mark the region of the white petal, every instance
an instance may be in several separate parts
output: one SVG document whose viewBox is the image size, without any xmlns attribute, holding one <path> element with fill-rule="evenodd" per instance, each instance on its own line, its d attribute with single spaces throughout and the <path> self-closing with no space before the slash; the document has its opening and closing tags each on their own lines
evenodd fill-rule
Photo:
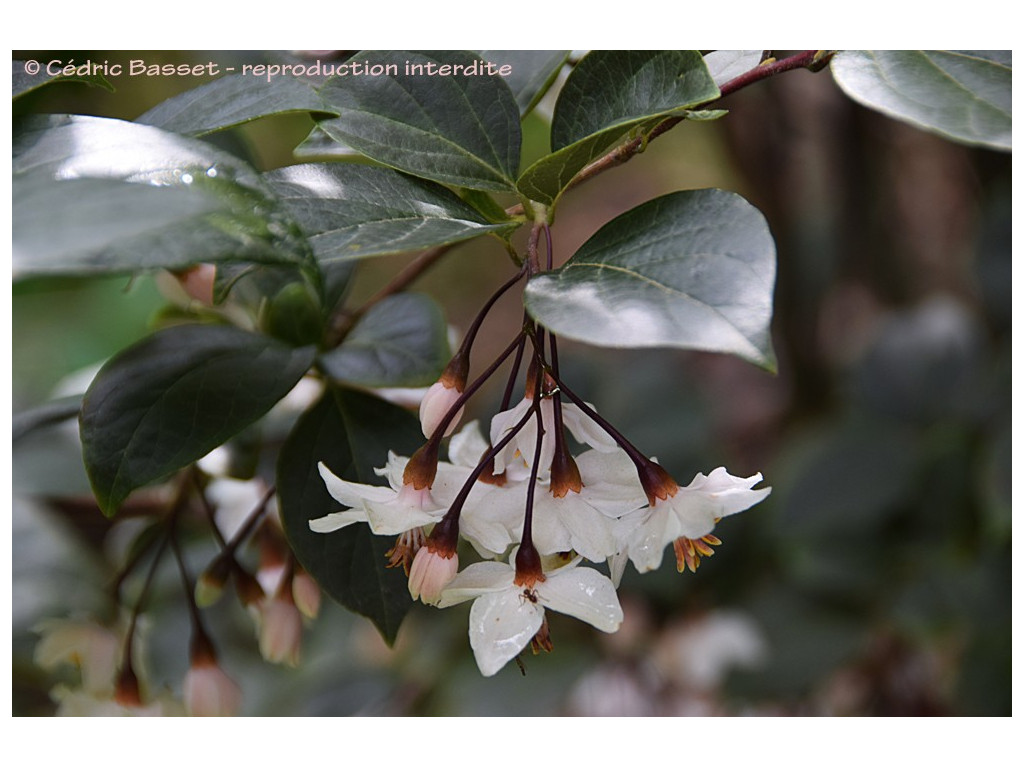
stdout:
<svg viewBox="0 0 1024 768">
<path fill-rule="evenodd" d="M 526 597 L 520 588 L 480 596 L 473 604 L 470 613 L 469 637 L 480 672 L 485 676 L 492 676 L 527 646 L 542 625 L 544 609 Z"/>
<path fill-rule="evenodd" d="M 434 510 L 417 507 L 393 498 L 389 501 L 381 503 L 370 501 L 365 502 L 366 516 L 374 535 L 398 535 L 414 528 L 432 524 L 436 522 L 443 516 L 444 510 L 440 508 Z"/>
<path fill-rule="evenodd" d="M 661 565 L 664 547 L 676 538 L 674 525 L 677 526 L 676 519 L 665 505 L 660 505 L 638 517 L 642 522 L 634 528 L 627 547 L 629 557 L 639 573 L 658 569 Z"/>
<path fill-rule="evenodd" d="M 682 537 L 697 539 L 711 532 L 714 528 L 716 518 L 721 516 L 719 503 L 714 499 L 700 493 L 687 494 L 683 488 L 674 496 L 663 501 L 658 500 L 653 509 L 665 508 L 669 511 L 665 522 L 664 543 Z"/>
<path fill-rule="evenodd" d="M 563 401 L 563 423 L 577 440 L 588 445 L 601 452 L 613 452 L 619 449 L 618 444 L 608 433 L 574 404 Z M 588 402 L 589 407 L 594 408 Z"/>
<path fill-rule="evenodd" d="M 320 533 L 327 533 L 335 531 L 354 523 L 365 522 L 369 522 L 365 511 L 362 507 L 329 514 L 323 517 L 309 520 L 309 527 L 312 531 Z"/>
<path fill-rule="evenodd" d="M 605 576 L 592 568 L 576 567 L 562 569 L 548 575 L 545 581 L 537 584 L 535 590 L 540 601 L 548 608 L 580 619 L 605 632 L 616 632 L 623 621 L 623 614 L 613 583 Z"/>
<path fill-rule="evenodd" d="M 436 475 L 430 489 L 432 497 L 438 506 L 446 508 L 450 506 L 470 476 L 472 469 L 462 466 L 456 466 L 446 462 L 439 462 Z"/>
<path fill-rule="evenodd" d="M 583 452 L 575 459 L 585 485 L 589 479 L 591 482 L 602 481 L 615 484 L 640 486 L 635 464 L 622 449 L 606 452 L 591 449 Z"/>
<path fill-rule="evenodd" d="M 545 488 L 537 488 L 532 526 L 533 542 L 539 553 L 544 555 L 567 551 L 572 549 L 571 534 L 564 524 L 557 510 L 547 499 L 550 495 Z"/>
<path fill-rule="evenodd" d="M 612 520 L 593 508 L 580 498 L 578 503 L 564 509 L 561 519 L 571 535 L 572 548 L 589 560 L 598 562 L 617 551 L 618 547 L 612 532 Z M 571 494 L 561 501 L 570 501 L 570 497 L 575 495 Z"/>
<path fill-rule="evenodd" d="M 518 539 L 514 538 L 508 527 L 495 520 L 491 520 L 481 515 L 468 514 L 465 507 L 460 518 L 460 535 L 472 544 L 481 555 L 487 557 L 494 557 L 502 554 Z"/>
<path fill-rule="evenodd" d="M 442 593 L 441 598 L 437 605 L 441 608 L 448 607 L 482 595 L 512 588 L 515 575 L 514 567 L 502 562 L 479 562 L 470 565 L 455 576 Z"/>
<path fill-rule="evenodd" d="M 525 506 L 526 486 L 521 484 L 509 484 L 501 487 L 477 482 L 470 493 L 461 513 L 460 532 L 484 557 L 492 557 L 504 553 L 508 546 L 520 540 Z"/>
<path fill-rule="evenodd" d="M 342 504 L 348 507 L 361 507 L 363 500 L 386 501 L 395 497 L 395 491 L 389 487 L 374 486 L 350 482 L 338 477 L 321 462 L 317 465 L 330 495 Z"/>
<path fill-rule="evenodd" d="M 701 494 L 713 504 L 713 516 L 717 518 L 723 517 L 743 511 L 760 502 L 770 494 L 772 488 L 752 489 L 752 486 L 762 481 L 762 475 L 758 473 L 748 478 L 742 478 L 730 475 L 723 467 L 717 467 L 707 477 L 699 473 L 687 487 L 680 489 L 680 493 L 685 492 Z"/>
<path fill-rule="evenodd" d="M 617 517 L 647 505 L 648 501 L 639 480 L 635 466 L 622 449 L 606 453 L 590 449 L 575 459 L 584 485 L 580 496 L 592 506 L 610 517 Z"/>
<path fill-rule="evenodd" d="M 608 559 L 608 563 L 610 572 L 610 578 L 614 586 L 618 588 L 621 582 L 622 575 L 624 574 L 625 567 L 628 561 L 628 556 L 624 553 L 620 552 L 613 555 Z"/>
<path fill-rule="evenodd" d="M 497 414 L 492 418 L 490 432 L 491 445 L 497 445 L 501 440 L 523 417 L 532 405 L 532 400 L 524 398 L 511 409 Z M 511 463 L 517 448 L 518 438 L 522 437 L 525 431 L 529 429 L 529 422 L 520 433 L 495 456 L 495 473 L 500 474 L 504 471 L 507 465 Z M 534 440 L 537 435 L 534 431 Z"/>
<path fill-rule="evenodd" d="M 455 465 L 464 467 L 475 468 L 489 447 L 487 440 L 483 436 L 478 419 L 468 423 L 456 434 L 451 439 L 448 449 L 448 454 L 450 462 Z"/>
</svg>

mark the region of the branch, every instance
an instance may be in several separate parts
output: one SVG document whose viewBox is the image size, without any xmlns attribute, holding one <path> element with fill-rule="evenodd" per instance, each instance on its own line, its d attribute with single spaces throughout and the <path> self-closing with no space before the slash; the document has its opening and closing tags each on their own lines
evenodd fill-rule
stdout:
<svg viewBox="0 0 1024 768">
<path fill-rule="evenodd" d="M 370 308 L 384 299 L 403 290 L 440 259 L 452 248 L 454 244 L 447 244 L 429 249 L 421 253 L 384 286 L 360 306 L 352 310 L 339 312 L 332 320 L 329 332 L 328 347 L 337 346 L 353 328 L 356 323 Z"/>
<path fill-rule="evenodd" d="M 832 52 L 809 50 L 784 59 L 763 64 L 725 83 L 720 89 L 720 98 L 727 96 L 749 85 L 780 73 L 794 69 L 807 68 L 816 71 L 825 65 L 831 57 Z M 614 149 L 579 172 L 565 189 L 571 189 L 610 169 L 626 162 L 643 150 L 649 142 L 666 132 L 684 120 L 685 115 L 666 119 L 653 128 L 646 136 L 638 137 Z M 707 107 L 716 102 L 709 102 Z"/>
</svg>

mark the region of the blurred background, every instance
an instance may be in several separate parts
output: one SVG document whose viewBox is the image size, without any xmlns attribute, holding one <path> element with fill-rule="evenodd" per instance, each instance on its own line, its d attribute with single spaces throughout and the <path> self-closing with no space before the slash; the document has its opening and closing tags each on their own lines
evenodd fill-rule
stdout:
<svg viewBox="0 0 1024 768">
<path fill-rule="evenodd" d="M 778 270 L 773 331 L 780 372 L 774 376 L 730 356 L 663 350 L 620 351 L 562 342 L 562 375 L 639 447 L 684 480 L 723 464 L 736 476 L 761 472 L 774 491 L 765 502 L 717 527 L 723 545 L 693 573 L 678 574 L 669 555 L 660 571 L 640 577 L 629 566 L 620 593 L 626 619 L 619 633 L 607 636 L 573 620 L 549 613 L 555 653 L 525 658 L 526 675 L 510 665 L 492 679 L 479 676 L 466 636 L 468 606 L 441 611 L 414 605 L 390 650 L 368 621 L 327 600 L 304 634 L 301 665 L 294 670 L 262 662 L 248 616 L 232 597 L 206 612 L 226 670 L 245 692 L 245 715 L 1009 715 L 1011 711 L 1011 155 L 960 146 L 866 110 L 844 97 L 827 71 L 786 73 L 722 100 L 730 115 L 716 122 L 680 124 L 634 160 L 565 195 L 553 231 L 556 261 L 563 261 L 608 219 L 652 197 L 684 188 L 717 187 L 741 193 L 765 214 L 778 245 Z M 38 622 L 49 617 L 111 615 L 108 588 L 136 520 L 106 521 L 90 500 L 73 421 L 14 441 L 13 649 L 15 714 L 40 715 L 56 710 L 48 692 L 62 677 L 32 663 Z M 13 288 L 13 393 L 15 414 L 81 386 L 90 368 L 149 332 L 166 301 L 152 276 L 134 278 L 31 280 Z M 487 296 L 511 274 L 510 261 L 496 240 L 459 245 L 412 287 L 437 298 L 457 332 L 464 331 Z M 16 102 L 15 112 L 69 112 L 133 119 L 164 99 L 201 83 L 200 79 L 121 77 L 115 94 L 73 82 L 46 87 Z M 146 665 L 152 685 L 178 692 L 188 663 L 188 617 L 172 562 L 157 577 L 146 615 Z M 302 114 L 264 119 L 211 138 L 264 170 L 290 164 L 313 122 Z M 518 329 L 522 307 L 515 295 L 502 299 L 478 343 L 497 353 Z M 355 305 L 385 283 L 412 257 L 383 257 L 361 264 L 349 300 Z M 277 60 L 285 53 L 147 52 L 153 63 Z M 525 120 L 524 160 L 529 163 L 547 150 L 545 105 Z M 15 58 L 128 61 L 131 52 L 16 52 Z M 504 381 L 479 395 L 467 417 L 490 418 L 501 397 Z M 194 573 L 210 559 L 199 554 L 191 564 Z"/>
</svg>

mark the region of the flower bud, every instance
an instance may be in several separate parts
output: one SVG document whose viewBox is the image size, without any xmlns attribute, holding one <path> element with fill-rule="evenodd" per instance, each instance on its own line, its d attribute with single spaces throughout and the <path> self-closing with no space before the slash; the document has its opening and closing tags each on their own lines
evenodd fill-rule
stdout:
<svg viewBox="0 0 1024 768">
<path fill-rule="evenodd" d="M 249 608 L 257 608 L 265 599 L 267 595 L 257 579 L 234 560 L 235 565 L 233 569 L 236 591 L 243 605 Z"/>
<path fill-rule="evenodd" d="M 427 391 L 420 404 L 419 415 L 424 436 L 430 438 L 438 428 L 445 417 L 461 396 L 462 390 L 447 384 L 442 380 L 433 384 Z M 461 420 L 465 408 L 459 408 L 458 412 L 449 422 L 444 432 L 444 437 L 450 436 Z"/>
<path fill-rule="evenodd" d="M 292 598 L 291 591 L 284 589 L 272 598 L 261 603 L 258 616 L 259 632 L 259 646 L 261 654 L 266 660 L 275 663 L 281 663 L 294 667 L 298 665 L 301 647 L 302 622 L 301 615 Z"/>
<path fill-rule="evenodd" d="M 190 716 L 236 716 L 240 709 L 242 696 L 239 688 L 223 670 L 217 665 L 216 661 L 210 658 L 194 659 L 185 679 L 183 686 L 183 694 L 186 711 Z"/>
<path fill-rule="evenodd" d="M 216 267 L 212 264 L 201 263 L 175 274 L 188 296 L 192 299 L 207 306 L 212 306 L 214 302 L 214 289 L 216 273 Z"/>
<path fill-rule="evenodd" d="M 114 699 L 118 704 L 127 707 L 142 707 L 142 701 L 139 680 L 129 660 L 119 673 L 115 684 Z"/>
<path fill-rule="evenodd" d="M 292 592 L 294 601 L 301 614 L 310 619 L 315 619 L 319 612 L 321 597 L 321 591 L 316 581 L 306 572 L 297 568 L 292 579 Z"/>
<path fill-rule="evenodd" d="M 431 438 L 456 402 L 465 390 L 468 378 L 469 366 L 468 354 L 460 349 L 450 361 L 437 382 L 430 387 L 421 402 L 419 412 L 422 429 L 425 437 Z M 462 417 L 464 408 L 460 408 L 446 426 L 443 437 L 447 437 L 452 433 Z"/>
<path fill-rule="evenodd" d="M 231 558 L 220 555 L 214 560 L 200 576 L 196 582 L 194 594 L 197 607 L 204 608 L 214 604 L 220 599 L 231 571 Z"/>
<path fill-rule="evenodd" d="M 419 549 L 413 561 L 409 575 L 409 589 L 413 600 L 420 599 L 426 604 L 436 604 L 439 600 L 442 591 L 458 572 L 458 556 L 455 550 L 428 539 L 427 543 Z"/>
</svg>

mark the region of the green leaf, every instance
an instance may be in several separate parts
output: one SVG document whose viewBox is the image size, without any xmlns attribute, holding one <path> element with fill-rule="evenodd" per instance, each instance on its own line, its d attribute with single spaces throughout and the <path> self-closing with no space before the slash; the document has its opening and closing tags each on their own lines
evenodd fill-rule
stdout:
<svg viewBox="0 0 1024 768">
<path fill-rule="evenodd" d="M 315 345 L 321 342 L 324 331 L 324 314 L 310 287 L 306 283 L 297 281 L 285 286 L 267 302 L 265 315 L 262 319 L 261 328 L 270 335 L 294 346 Z"/>
<path fill-rule="evenodd" d="M 136 122 L 187 135 L 198 136 L 242 124 L 265 116 L 294 112 L 320 112 L 337 113 L 325 105 L 314 87 L 308 81 L 288 76 L 278 76 L 269 80 L 240 74 L 230 74 L 168 99 L 137 118 Z"/>
<path fill-rule="evenodd" d="M 320 357 L 322 368 L 334 379 L 369 387 L 412 387 L 429 385 L 438 378 L 451 354 L 447 340 L 445 319 L 440 308 L 428 295 L 401 292 L 374 305 L 352 330 L 340 346 Z"/>
<path fill-rule="evenodd" d="M 775 363 L 769 333 L 775 272 L 775 246 L 762 214 L 737 194 L 709 189 L 671 193 L 650 201 L 615 218 L 592 236 L 562 268 L 535 276 L 527 285 L 524 298 L 529 314 L 554 333 L 596 345 L 614 347 L 678 347 L 734 354 L 771 370 Z"/>
<path fill-rule="evenodd" d="M 760 50 L 715 50 L 704 55 L 704 61 L 716 85 L 720 87 L 730 80 L 755 68 L 760 64 L 764 52 Z"/>
<path fill-rule="evenodd" d="M 372 396 L 331 385 L 326 390 L 321 401 L 301 416 L 282 447 L 277 467 L 277 485 L 282 520 L 287 537 L 299 562 L 334 600 L 373 621 L 389 645 L 394 642 L 400 624 L 412 603 L 403 570 L 386 568 L 385 552 L 394 544 L 393 539 L 374 536 L 366 525 L 356 524 L 326 535 L 309 530 L 308 521 L 339 510 L 342 506 L 329 495 L 316 467 L 321 460 L 336 474 L 348 480 L 370 484 L 381 484 L 373 468 L 385 465 L 389 449 L 409 456 L 423 441 L 418 420 L 403 409 Z"/>
<path fill-rule="evenodd" d="M 1012 118 L 1011 99 L 1012 65 L 1010 51 L 841 51 L 832 58 L 831 69 L 836 82 L 848 96 L 869 108 L 958 142 L 1010 150 L 1012 143 Z"/>
<path fill-rule="evenodd" d="M 17 277 L 39 274 L 85 274 L 127 272 L 156 267 L 181 268 L 196 263 L 229 260 L 302 263 L 311 257 L 294 224 L 281 211 L 260 176 L 244 162 L 201 141 L 183 137 L 155 128 L 107 118 L 53 115 L 29 117 L 16 123 L 13 146 L 14 236 L 14 270 Z"/>
<path fill-rule="evenodd" d="M 365 156 L 338 140 L 333 138 L 319 124 L 314 126 L 307 136 L 293 151 L 294 158 L 305 161 L 312 161 L 322 159 L 328 159 L 336 161 L 345 160 L 366 160 Z"/>
<path fill-rule="evenodd" d="M 536 105 L 554 82 L 568 58 L 570 51 L 508 51 L 486 50 L 477 52 L 483 59 L 499 66 L 507 65 L 512 69 L 504 79 L 512 92 L 519 107 L 521 117 L 525 117 Z"/>
<path fill-rule="evenodd" d="M 444 187 L 385 168 L 348 164 L 309 164 L 288 167 L 266 174 L 267 180 L 307 237 L 317 259 L 322 264 L 415 250 L 458 242 L 488 233 L 503 234 L 519 225 L 515 222 L 493 223 Z"/>
<path fill-rule="evenodd" d="M 293 349 L 270 339 L 227 326 L 185 325 L 167 328 L 122 351 L 103 366 L 84 397 L 80 422 L 85 464 L 98 502 L 105 514 L 112 515 L 133 490 L 161 478 L 197 460 L 261 417 L 297 383 L 313 362 L 313 348 Z"/>
<path fill-rule="evenodd" d="M 518 167 L 521 139 L 518 107 L 510 90 L 498 75 L 470 75 L 460 74 L 483 63 L 470 52 L 361 52 L 356 54 L 351 60 L 385 68 L 387 73 L 376 76 L 349 75 L 332 77 L 320 90 L 323 100 L 341 116 L 319 124 L 329 135 L 380 163 L 441 183 L 492 191 L 512 191 Z M 459 75 L 444 67 L 459 67 Z"/>
<path fill-rule="evenodd" d="M 558 98 L 552 123 L 551 144 L 553 153 L 539 160 L 523 172 L 516 185 L 520 194 L 552 207 L 575 175 L 633 129 L 649 129 L 665 118 L 685 114 L 685 109 L 717 99 L 719 92 L 698 51 L 595 51 L 582 59 L 569 76 Z"/>
<path fill-rule="evenodd" d="M 61 74 L 52 75 L 47 72 L 45 62 L 38 62 L 41 66 L 40 70 L 34 74 L 30 74 L 25 70 L 28 62 L 14 60 L 12 64 L 12 99 L 16 99 L 47 84 L 62 82 L 82 82 L 95 87 L 100 87 L 112 93 L 116 90 L 102 74 L 65 75 Z"/>
</svg>

